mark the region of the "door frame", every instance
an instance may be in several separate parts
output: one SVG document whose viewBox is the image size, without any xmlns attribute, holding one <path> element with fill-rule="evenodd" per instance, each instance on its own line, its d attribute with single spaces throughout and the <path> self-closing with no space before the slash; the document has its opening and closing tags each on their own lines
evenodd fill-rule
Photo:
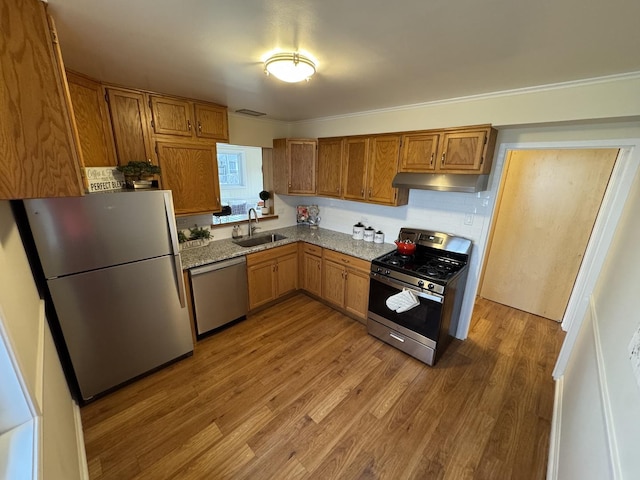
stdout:
<svg viewBox="0 0 640 480">
<path fill-rule="evenodd" d="M 571 149 L 616 148 L 620 150 L 585 252 L 561 325 L 562 329 L 567 332 L 554 369 L 553 376 L 556 380 L 563 374 L 589 304 L 591 294 L 595 286 L 613 238 L 618 223 L 635 177 L 640 168 L 640 137 L 631 139 L 576 141 L 505 143 L 500 145 L 496 160 L 496 169 L 492 172 L 490 191 L 501 192 L 504 179 L 504 166 L 509 151 L 519 150 Z M 482 260 L 479 270 L 483 277 L 491 231 L 492 233 L 499 194 L 493 197 L 491 220 L 484 225 L 482 235 Z M 479 293 L 480 282 L 477 282 L 473 298 Z"/>
</svg>

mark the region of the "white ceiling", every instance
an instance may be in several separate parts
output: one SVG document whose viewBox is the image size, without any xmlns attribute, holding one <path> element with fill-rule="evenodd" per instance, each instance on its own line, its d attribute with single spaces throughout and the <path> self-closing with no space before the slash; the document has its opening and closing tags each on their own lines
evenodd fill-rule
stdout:
<svg viewBox="0 0 640 480">
<path fill-rule="evenodd" d="M 310 0 L 49 0 L 50 10 L 56 22 L 66 66 L 99 79 L 123 85 L 217 102 L 228 106 L 230 111 L 245 108 L 268 113 L 268 118 L 292 121 L 337 115 L 640 71 L 640 0 L 630 0 Z M 318 61 L 318 72 L 308 83 L 287 84 L 263 74 L 262 56 L 273 49 L 309 51 Z"/>
</svg>

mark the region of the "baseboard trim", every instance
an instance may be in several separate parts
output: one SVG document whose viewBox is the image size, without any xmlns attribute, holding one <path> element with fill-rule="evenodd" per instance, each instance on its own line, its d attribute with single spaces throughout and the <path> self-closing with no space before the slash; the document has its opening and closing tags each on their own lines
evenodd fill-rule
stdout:
<svg viewBox="0 0 640 480">
<path fill-rule="evenodd" d="M 564 376 L 560 376 L 555 382 L 554 403 L 553 413 L 551 427 L 549 452 L 547 474 L 547 480 L 556 480 L 558 477 L 559 454 L 561 430 L 562 410 L 562 405 L 564 382 Z"/>
<path fill-rule="evenodd" d="M 82 425 L 81 414 L 78 404 L 74 402 L 73 408 L 74 420 L 79 466 L 79 470 L 82 480 L 89 480 L 89 476 L 86 452 Z"/>
</svg>

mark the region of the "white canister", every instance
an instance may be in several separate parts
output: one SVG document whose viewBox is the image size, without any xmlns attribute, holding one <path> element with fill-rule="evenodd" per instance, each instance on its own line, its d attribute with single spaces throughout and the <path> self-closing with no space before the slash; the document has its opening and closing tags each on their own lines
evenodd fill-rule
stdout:
<svg viewBox="0 0 640 480">
<path fill-rule="evenodd" d="M 374 243 L 379 244 L 385 243 L 384 242 L 384 233 L 381 231 L 377 231 L 374 235 Z"/>
<path fill-rule="evenodd" d="M 353 231 L 352 238 L 355 240 L 361 240 L 364 238 L 364 234 L 365 226 L 360 223 L 353 225 Z"/>
<path fill-rule="evenodd" d="M 373 242 L 374 240 L 375 230 L 371 227 L 367 227 L 364 231 L 363 238 L 365 242 Z"/>
</svg>

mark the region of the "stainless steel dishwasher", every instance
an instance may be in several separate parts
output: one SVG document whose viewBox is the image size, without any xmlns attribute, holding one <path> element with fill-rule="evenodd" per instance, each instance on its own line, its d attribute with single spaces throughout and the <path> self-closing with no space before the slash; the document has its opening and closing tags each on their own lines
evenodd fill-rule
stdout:
<svg viewBox="0 0 640 480">
<path fill-rule="evenodd" d="M 189 270 L 192 291 L 194 312 L 197 336 L 200 336 L 233 321 L 246 317 L 248 306 L 248 297 L 246 263 L 246 258 L 243 256 L 191 269 Z"/>
</svg>

